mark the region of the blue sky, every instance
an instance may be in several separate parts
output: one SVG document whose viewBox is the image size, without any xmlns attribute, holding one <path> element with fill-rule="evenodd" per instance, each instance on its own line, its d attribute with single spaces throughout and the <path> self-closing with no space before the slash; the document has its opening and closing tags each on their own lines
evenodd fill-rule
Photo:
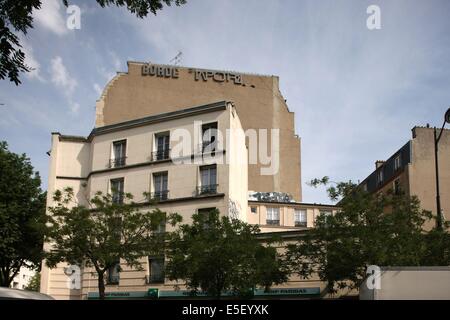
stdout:
<svg viewBox="0 0 450 320">
<path fill-rule="evenodd" d="M 303 201 L 308 202 L 328 202 L 324 189 L 312 189 L 304 184 L 308 180 L 326 175 L 335 181 L 364 179 L 374 168 L 374 160 L 387 158 L 411 138 L 411 128 L 415 125 L 441 125 L 444 112 L 450 105 L 450 4 L 447 0 L 414 1 L 314 0 L 310 1 L 240 0 L 213 1 L 189 0 L 187 5 L 167 8 L 142 20 L 119 8 L 102 9 L 93 1 L 70 1 L 81 7 L 81 30 L 70 30 L 65 27 L 67 15 L 59 0 L 44 0 L 43 9 L 34 13 L 36 27 L 22 38 L 28 61 L 35 69 L 32 73 L 22 76 L 23 84 L 17 87 L 7 81 L 0 81 L 0 121 L 0 139 L 7 141 L 12 151 L 27 154 L 47 185 L 48 159 L 46 152 L 50 147 L 50 133 L 56 130 L 66 134 L 87 135 L 94 126 L 95 102 L 107 81 L 118 71 L 126 71 L 126 60 L 150 61 L 157 63 L 168 63 L 180 49 L 183 53 L 182 65 L 206 68 L 279 75 L 282 92 L 295 116 L 297 133 L 302 137 L 302 167 Z M 367 6 L 377 4 L 381 10 L 381 30 L 367 30 Z"/>
</svg>

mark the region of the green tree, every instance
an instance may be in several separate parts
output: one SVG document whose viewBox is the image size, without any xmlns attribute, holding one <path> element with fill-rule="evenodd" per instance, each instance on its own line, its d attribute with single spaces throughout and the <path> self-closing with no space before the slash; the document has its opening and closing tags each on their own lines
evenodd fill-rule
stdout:
<svg viewBox="0 0 450 320">
<path fill-rule="evenodd" d="M 29 282 L 25 288 L 25 290 L 40 292 L 40 280 L 41 276 L 40 272 L 36 272 L 34 276 L 31 278 Z"/>
<path fill-rule="evenodd" d="M 420 209 L 420 204 L 417 198 L 390 192 L 386 194 L 369 194 L 354 184 L 350 183 L 340 183 L 327 189 L 331 200 L 342 199 L 338 204 L 340 209 L 335 215 L 318 217 L 314 229 L 306 233 L 304 237 L 297 243 L 288 246 L 287 257 L 293 271 L 307 278 L 316 275 L 328 284 L 327 289 L 328 293 L 334 293 L 339 289 L 345 288 L 350 289 L 358 288 L 366 276 L 366 270 L 369 265 L 388 266 L 414 266 L 440 264 L 442 259 L 431 260 L 436 250 L 443 250 L 443 245 L 436 249 L 431 237 L 449 240 L 441 234 L 429 233 L 423 230 L 424 223 L 431 218 L 431 213 Z M 312 185 L 329 184 L 328 178 L 312 180 Z M 430 241 L 426 241 L 426 237 L 430 237 Z"/>
<path fill-rule="evenodd" d="M 0 286 L 8 287 L 22 266 L 37 268 L 43 258 L 43 243 L 45 228 L 45 202 L 46 194 L 40 189 L 41 181 L 38 172 L 35 173 L 30 161 L 25 154 L 20 155 L 10 152 L 6 142 L 0 142 Z"/>
<path fill-rule="evenodd" d="M 217 209 L 207 213 L 198 213 L 193 215 L 193 223 L 180 225 L 177 232 L 172 233 L 166 246 L 166 256 L 168 260 L 166 267 L 166 275 L 169 280 L 183 280 L 193 296 L 201 291 L 205 292 L 210 296 L 220 299 L 221 295 L 227 291 L 238 297 L 248 297 L 254 287 L 258 285 L 267 289 L 273 284 L 277 284 L 287 281 L 288 272 L 274 247 L 262 245 L 256 238 L 259 228 L 245 223 L 237 219 L 230 219 L 226 217 L 220 217 Z"/>
<path fill-rule="evenodd" d="M 26 35 L 29 28 L 33 28 L 33 21 L 32 12 L 41 9 L 42 0 L 2 0 L 0 3 L 0 79 L 8 78 L 17 85 L 21 83 L 19 76 L 19 72 L 28 72 L 32 69 L 25 64 L 25 55 L 21 48 L 22 48 L 18 34 L 22 34 Z M 162 10 L 164 5 L 170 6 L 173 3 L 178 6 L 186 3 L 186 0 L 96 0 L 101 7 L 105 7 L 114 5 L 120 7 L 125 7 L 139 18 L 144 18 L 150 13 L 156 14 L 158 10 Z M 69 0 L 62 0 L 62 3 L 66 6 L 70 5 Z"/>
<path fill-rule="evenodd" d="M 182 219 L 176 214 L 168 215 L 156 208 L 149 210 L 143 210 L 139 204 L 133 202 L 131 193 L 123 195 L 125 203 L 116 203 L 111 195 L 97 192 L 93 198 L 88 200 L 88 206 L 80 205 L 74 201 L 74 194 L 72 188 L 66 188 L 62 191 L 56 191 L 54 195 L 55 206 L 49 208 L 49 217 L 52 229 L 48 240 L 51 246 L 47 256 L 46 265 L 53 268 L 60 262 L 64 262 L 81 267 L 94 268 L 97 275 L 100 300 L 105 298 L 105 273 L 112 268 L 122 271 L 117 263 L 121 259 L 125 261 L 128 266 L 142 270 L 140 259 L 145 256 L 159 254 L 164 247 L 165 232 L 161 232 L 160 226 L 167 223 L 174 225 Z"/>
</svg>

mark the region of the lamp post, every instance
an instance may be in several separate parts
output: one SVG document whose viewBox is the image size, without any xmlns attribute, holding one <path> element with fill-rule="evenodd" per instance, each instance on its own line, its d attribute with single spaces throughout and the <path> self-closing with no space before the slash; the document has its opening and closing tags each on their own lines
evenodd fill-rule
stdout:
<svg viewBox="0 0 450 320">
<path fill-rule="evenodd" d="M 446 112 L 444 118 L 444 122 L 440 131 L 438 135 L 437 133 L 437 129 L 438 128 L 434 127 L 434 148 L 435 158 L 436 192 L 436 198 L 437 218 L 437 229 L 442 230 L 443 223 L 440 199 L 439 178 L 439 174 L 438 151 L 438 144 L 443 132 L 446 123 L 450 123 L 450 107 Z"/>
</svg>

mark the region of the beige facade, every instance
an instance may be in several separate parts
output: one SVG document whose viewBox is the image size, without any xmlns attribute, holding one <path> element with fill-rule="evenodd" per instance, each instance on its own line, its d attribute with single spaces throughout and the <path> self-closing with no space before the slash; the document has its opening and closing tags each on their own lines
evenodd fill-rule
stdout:
<svg viewBox="0 0 450 320">
<path fill-rule="evenodd" d="M 184 223 L 190 223 L 192 214 L 202 209 L 216 208 L 223 214 L 246 220 L 247 198 L 247 151 L 244 135 L 231 133 L 243 131 L 233 103 L 223 102 L 201 106 L 141 119 L 135 122 L 126 122 L 93 130 L 88 138 L 62 135 L 58 133 L 52 133 L 52 147 L 50 153 L 50 168 L 47 205 L 52 206 L 53 200 L 51 196 L 55 191 L 69 186 L 73 188 L 77 203 L 85 205 L 95 192 L 112 193 L 111 182 L 120 178 L 123 183 L 123 192 L 134 195 L 134 201 L 145 203 L 144 192 L 156 194 L 154 175 L 164 173 L 167 179 L 163 190 L 159 190 L 158 208 L 168 213 L 175 212 L 181 215 Z M 61 299 L 78 299 L 98 285 L 91 278 L 91 270 L 82 270 L 82 290 L 68 290 L 67 285 L 67 277 L 64 273 L 65 264 L 61 264 L 57 269 L 42 268 L 41 291 Z M 218 141 L 214 156 L 202 149 L 202 135 L 194 132 L 201 132 L 202 125 L 215 124 L 218 131 L 222 132 L 223 142 Z M 121 289 L 145 284 L 145 272 L 135 271 L 123 266 L 124 270 L 121 274 Z M 163 132 L 170 138 L 168 155 L 158 153 L 155 138 Z M 204 167 L 214 167 L 213 183 L 206 186 L 200 175 Z M 123 158 L 119 160 L 113 151 L 115 142 L 124 142 Z M 175 149 L 188 141 L 177 136 L 181 132 L 191 140 L 186 149 L 179 154 L 174 153 Z M 44 246 L 47 250 L 50 245 Z"/>
<path fill-rule="evenodd" d="M 247 214 L 247 222 L 251 224 L 258 225 L 262 233 L 271 232 L 290 231 L 299 230 L 303 230 L 314 227 L 316 218 L 322 214 L 328 215 L 326 214 L 334 215 L 337 211 L 337 207 L 333 205 L 314 204 L 291 202 L 273 202 L 255 201 L 249 200 Z M 279 219 L 272 220 L 272 213 L 278 214 Z"/>
<path fill-rule="evenodd" d="M 101 127 L 129 120 L 138 119 L 147 116 L 180 110 L 187 106 L 202 105 L 224 100 L 234 102 L 244 129 L 266 129 L 269 142 L 268 150 L 271 150 L 270 133 L 272 129 L 279 130 L 279 154 L 280 158 L 279 169 L 276 174 L 261 175 L 261 168 L 267 167 L 259 157 L 257 164 L 249 164 L 249 189 L 264 192 L 285 192 L 291 194 L 296 201 L 302 201 L 301 194 L 300 138 L 295 134 L 294 113 L 289 111 L 286 102 L 279 89 L 279 80 L 277 76 L 254 75 L 223 71 L 161 65 L 148 64 L 141 62 L 128 62 L 128 71 L 119 73 L 107 85 L 96 105 L 96 127 Z"/>
<path fill-rule="evenodd" d="M 367 283 L 363 283 L 360 288 L 360 300 L 450 300 L 450 267 L 428 267 L 380 267 L 380 276 L 378 280 L 379 284 L 378 288 L 368 288 Z"/>
<path fill-rule="evenodd" d="M 370 192 L 381 192 L 385 193 L 391 190 L 399 190 L 411 196 L 417 196 L 420 201 L 422 209 L 431 211 L 435 217 L 437 211 L 436 196 L 436 182 L 434 148 L 434 129 L 427 127 L 419 127 L 417 126 L 412 129 L 412 139 L 409 141 L 386 161 L 377 161 L 376 166 L 376 170 L 360 184 Z M 446 221 L 450 221 L 450 130 L 444 129 L 438 147 L 440 194 L 441 209 L 443 216 Z M 435 221 L 431 220 L 424 228 L 429 229 L 435 226 Z"/>
</svg>

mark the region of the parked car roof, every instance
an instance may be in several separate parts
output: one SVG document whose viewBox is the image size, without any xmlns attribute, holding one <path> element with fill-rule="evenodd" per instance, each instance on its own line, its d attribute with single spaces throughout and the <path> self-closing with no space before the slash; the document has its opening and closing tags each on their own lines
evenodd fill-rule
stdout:
<svg viewBox="0 0 450 320">
<path fill-rule="evenodd" d="M 54 298 L 48 295 L 36 292 L 10 288 L 0 287 L 0 299 L 18 299 L 39 300 L 55 300 Z"/>
</svg>

